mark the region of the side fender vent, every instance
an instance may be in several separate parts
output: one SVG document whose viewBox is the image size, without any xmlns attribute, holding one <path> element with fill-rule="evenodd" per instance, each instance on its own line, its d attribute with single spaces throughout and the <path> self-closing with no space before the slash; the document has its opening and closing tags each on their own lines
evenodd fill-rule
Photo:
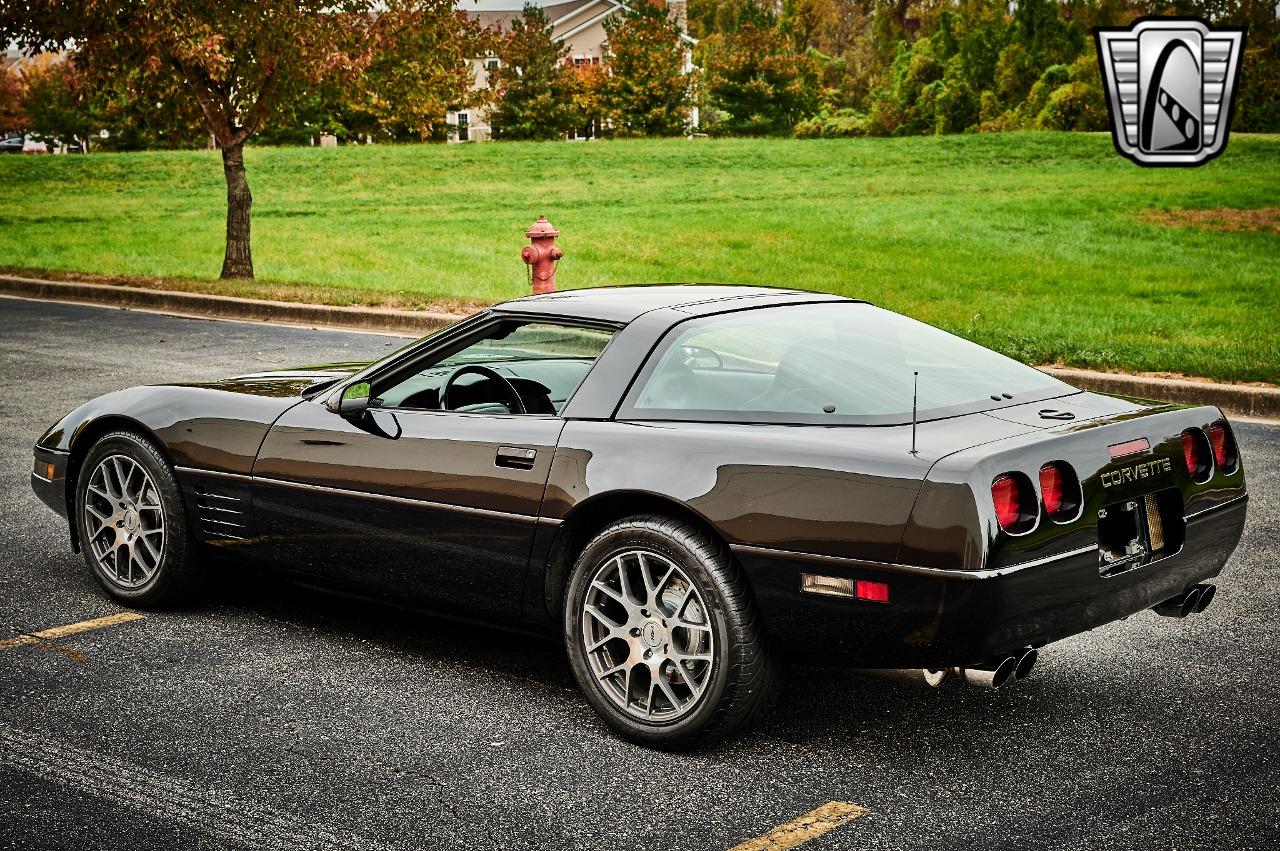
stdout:
<svg viewBox="0 0 1280 851">
<path fill-rule="evenodd" d="M 195 490 L 196 521 L 203 538 L 214 540 L 245 540 L 248 536 L 248 520 L 247 515 L 248 491 L 232 492 L 220 489 L 216 491 L 206 486 L 197 486 Z"/>
</svg>

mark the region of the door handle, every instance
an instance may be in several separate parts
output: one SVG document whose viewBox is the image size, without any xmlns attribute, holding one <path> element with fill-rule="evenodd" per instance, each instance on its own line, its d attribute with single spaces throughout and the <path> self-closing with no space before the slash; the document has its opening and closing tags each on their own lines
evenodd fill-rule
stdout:
<svg viewBox="0 0 1280 851">
<path fill-rule="evenodd" d="M 535 449 L 525 447 L 505 446 L 499 446 L 496 451 L 495 464 L 499 466 L 526 470 L 533 468 L 537 453 Z"/>
</svg>

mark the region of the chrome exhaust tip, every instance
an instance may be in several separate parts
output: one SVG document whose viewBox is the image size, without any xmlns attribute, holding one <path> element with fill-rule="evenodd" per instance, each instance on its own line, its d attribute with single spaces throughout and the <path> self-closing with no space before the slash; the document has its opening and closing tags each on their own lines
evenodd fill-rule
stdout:
<svg viewBox="0 0 1280 851">
<path fill-rule="evenodd" d="M 1206 610 L 1214 598 L 1216 591 L 1216 586 L 1207 584 L 1197 585 L 1199 593 L 1194 609 L 1194 613 L 1199 614 Z"/>
<path fill-rule="evenodd" d="M 1030 674 L 1038 659 L 1038 651 L 1032 647 L 1027 647 L 1017 658 L 1015 670 L 1015 679 L 1020 680 L 1025 678 Z"/>
<path fill-rule="evenodd" d="M 990 665 L 983 665 L 972 667 L 955 669 L 956 673 L 963 678 L 965 682 L 972 686 L 991 689 L 999 689 L 1006 685 L 1015 678 L 1020 658 L 1016 656 L 1007 656 Z"/>
</svg>

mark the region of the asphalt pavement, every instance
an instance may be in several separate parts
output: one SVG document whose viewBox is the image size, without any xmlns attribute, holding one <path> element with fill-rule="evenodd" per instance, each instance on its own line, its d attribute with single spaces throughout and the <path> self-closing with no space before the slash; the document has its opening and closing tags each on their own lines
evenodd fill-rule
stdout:
<svg viewBox="0 0 1280 851">
<path fill-rule="evenodd" d="M 555 643 L 324 595 L 231 565 L 201 605 L 52 639 L 24 643 L 4 640 L 123 611 L 100 593 L 68 545 L 65 523 L 36 500 L 29 487 L 32 443 L 59 416 L 94 395 L 134 384 L 211 378 L 296 364 L 377 357 L 404 342 L 392 337 L 205 320 L 0 298 L 0 508 L 5 546 L 0 561 L 0 848 L 299 848 L 728 849 L 832 801 L 854 803 L 868 812 L 802 846 L 806 849 L 1271 849 L 1280 845 L 1280 679 L 1276 670 L 1280 593 L 1280 426 L 1237 425 L 1251 493 L 1247 531 L 1206 614 L 1178 622 L 1148 612 L 1045 648 L 1031 678 L 998 693 L 889 683 L 834 668 L 789 669 L 775 714 L 746 737 L 690 754 L 653 753 L 610 736 L 576 691 L 562 651 Z"/>
</svg>

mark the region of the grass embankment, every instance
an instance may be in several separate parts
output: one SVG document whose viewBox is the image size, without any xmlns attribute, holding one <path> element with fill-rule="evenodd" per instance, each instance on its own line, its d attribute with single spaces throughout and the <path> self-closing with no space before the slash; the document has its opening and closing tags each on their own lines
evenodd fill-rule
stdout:
<svg viewBox="0 0 1280 851">
<path fill-rule="evenodd" d="M 527 292 L 526 270 L 518 258 L 523 229 L 542 212 L 564 233 L 561 287 L 657 281 L 725 281 L 813 288 L 862 297 L 951 330 L 1027 361 L 1140 371 L 1169 371 L 1235 381 L 1280 381 L 1280 137 L 1235 137 L 1224 157 L 1199 169 L 1141 169 L 1118 157 L 1106 135 L 996 134 L 889 140 L 735 140 L 251 150 L 246 157 L 254 196 L 254 249 L 258 282 L 219 283 L 225 193 L 218 156 L 210 151 L 0 159 L 0 268 L 87 273 L 175 288 L 331 303 L 464 308 Z"/>
</svg>

